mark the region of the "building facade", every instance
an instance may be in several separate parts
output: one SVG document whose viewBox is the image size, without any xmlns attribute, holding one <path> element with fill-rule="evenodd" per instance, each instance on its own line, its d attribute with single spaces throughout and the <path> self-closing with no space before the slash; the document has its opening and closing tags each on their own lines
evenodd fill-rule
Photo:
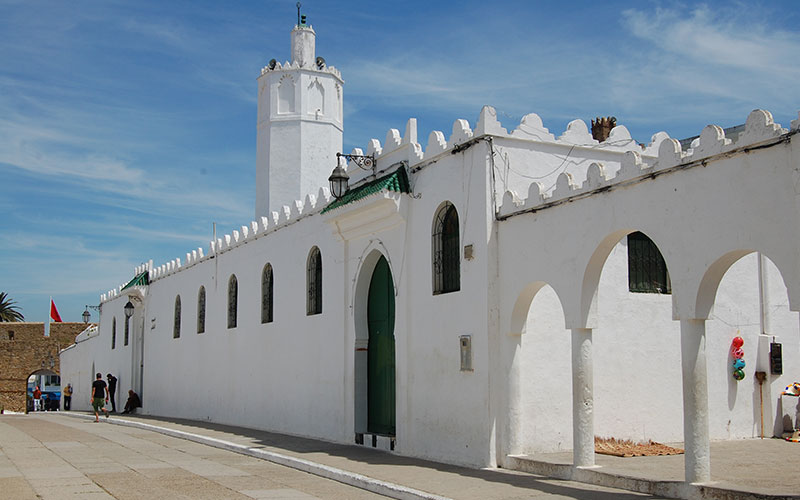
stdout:
<svg viewBox="0 0 800 500">
<path fill-rule="evenodd" d="M 313 28 L 301 24 L 292 31 L 292 61 L 263 68 L 259 82 L 256 220 L 167 264 L 137 266 L 132 281 L 101 296 L 100 326 L 62 354 L 62 377 L 75 385 L 75 407 L 85 403 L 94 371 L 117 373 L 120 394 L 132 388 L 142 396 L 144 413 L 232 424 L 391 450 L 398 453 L 475 466 L 513 466 L 515 455 L 573 449 L 575 466 L 593 465 L 594 436 L 685 442 L 688 482 L 710 478 L 709 440 L 781 434 L 780 388 L 799 377 L 800 238 L 796 184 L 800 167 L 799 118 L 788 129 L 774 123 L 769 111 L 753 110 L 735 141 L 711 124 L 686 149 L 662 131 L 643 147 L 620 125 L 604 141 L 595 140 L 584 122 L 577 119 L 556 137 L 531 113 L 511 133 L 502 127 L 491 107 L 484 107 L 475 125 L 457 119 L 449 135 L 433 131 L 422 148 L 415 118 L 348 157 L 349 191 L 337 201 L 324 186 L 341 150 L 343 79 L 337 70 L 315 57 Z M 744 338 L 745 379 L 733 379 L 731 341 Z M 774 344 L 782 344 L 782 373 L 774 373 L 769 357 Z M 763 423 L 758 416 L 759 388 L 767 401 Z M 763 387 L 756 382 L 755 371 L 767 373 Z"/>
</svg>

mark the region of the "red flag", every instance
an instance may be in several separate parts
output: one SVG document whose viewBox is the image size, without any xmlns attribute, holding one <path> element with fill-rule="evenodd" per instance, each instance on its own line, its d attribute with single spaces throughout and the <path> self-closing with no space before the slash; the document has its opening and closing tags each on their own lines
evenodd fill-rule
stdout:
<svg viewBox="0 0 800 500">
<path fill-rule="evenodd" d="M 50 316 L 53 321 L 58 322 L 62 322 L 62 320 L 57 310 L 53 300 L 51 298 Z"/>
</svg>

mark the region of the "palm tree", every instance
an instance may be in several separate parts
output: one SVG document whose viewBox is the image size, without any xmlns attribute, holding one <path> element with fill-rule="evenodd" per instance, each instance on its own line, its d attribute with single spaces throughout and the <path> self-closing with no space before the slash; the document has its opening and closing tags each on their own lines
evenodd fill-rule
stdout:
<svg viewBox="0 0 800 500">
<path fill-rule="evenodd" d="M 18 309 L 16 303 L 7 296 L 6 292 L 0 292 L 0 322 L 16 322 L 24 320 L 24 316 Z"/>
</svg>

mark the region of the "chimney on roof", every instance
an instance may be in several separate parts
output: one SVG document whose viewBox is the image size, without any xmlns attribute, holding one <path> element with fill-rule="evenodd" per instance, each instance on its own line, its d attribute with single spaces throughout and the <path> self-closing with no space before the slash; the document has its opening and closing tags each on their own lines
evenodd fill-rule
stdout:
<svg viewBox="0 0 800 500">
<path fill-rule="evenodd" d="M 604 117 L 602 118 L 598 117 L 594 120 L 591 120 L 592 137 L 599 142 L 605 141 L 609 136 L 611 131 L 616 125 L 616 118 L 612 116 L 613 117 Z"/>
</svg>

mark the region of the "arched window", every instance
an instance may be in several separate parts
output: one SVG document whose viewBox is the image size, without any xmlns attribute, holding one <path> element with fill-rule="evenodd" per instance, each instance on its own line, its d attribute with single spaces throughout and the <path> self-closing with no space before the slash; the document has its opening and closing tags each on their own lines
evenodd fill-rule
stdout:
<svg viewBox="0 0 800 500">
<path fill-rule="evenodd" d="M 269 323 L 273 321 L 273 273 L 271 264 L 267 263 L 262 271 L 261 290 L 261 323 Z"/>
<path fill-rule="evenodd" d="M 439 294 L 452 292 L 460 290 L 460 258 L 459 227 L 458 215 L 456 209 L 452 203 L 446 201 L 437 212 L 434 221 L 432 240 L 433 294 Z"/>
<path fill-rule="evenodd" d="M 181 302 L 180 295 L 177 295 L 175 300 L 174 311 L 174 319 L 173 334 L 173 338 L 180 338 L 181 320 Z"/>
<path fill-rule="evenodd" d="M 310 251 L 307 262 L 307 315 L 322 314 L 322 263 L 321 254 L 319 248 L 315 246 Z"/>
<path fill-rule="evenodd" d="M 231 275 L 228 286 L 228 319 L 227 324 L 228 328 L 236 328 L 237 324 L 238 293 L 238 282 L 235 275 Z"/>
<path fill-rule="evenodd" d="M 628 247 L 629 292 L 671 294 L 671 284 L 665 260 L 654 242 L 642 232 L 635 232 L 628 235 L 627 241 Z"/>
<path fill-rule="evenodd" d="M 123 340 L 124 346 L 127 346 L 129 342 L 129 334 L 130 318 L 126 316 L 124 324 L 124 338 Z"/>
<path fill-rule="evenodd" d="M 112 322 L 111 343 L 111 350 L 115 349 L 116 343 L 116 318 L 112 316 Z"/>
<path fill-rule="evenodd" d="M 197 305 L 197 333 L 200 334 L 205 332 L 206 301 L 206 294 L 204 286 L 201 286 L 198 292 Z"/>
</svg>

